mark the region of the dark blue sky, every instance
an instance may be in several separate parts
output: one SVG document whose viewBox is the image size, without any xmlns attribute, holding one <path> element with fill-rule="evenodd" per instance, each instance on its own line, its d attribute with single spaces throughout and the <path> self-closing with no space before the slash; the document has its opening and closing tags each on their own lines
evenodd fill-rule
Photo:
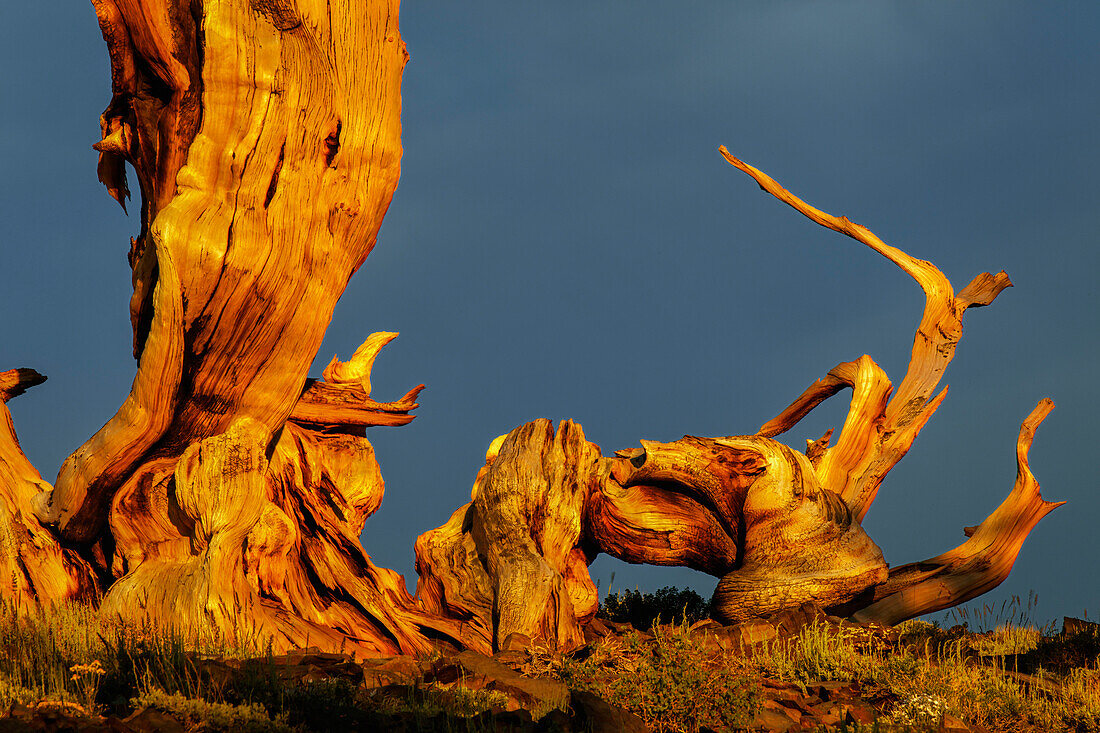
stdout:
<svg viewBox="0 0 1100 733">
<path fill-rule="evenodd" d="M 335 351 L 346 359 L 371 331 L 401 331 L 374 366 L 374 396 L 387 400 L 424 381 L 419 418 L 406 428 L 370 430 L 388 486 L 383 508 L 367 524 L 363 542 L 376 561 L 413 579 L 414 536 L 441 523 L 464 502 L 489 440 L 534 417 L 574 418 L 606 453 L 649 439 L 751 433 L 836 363 L 868 353 L 900 381 L 923 299 L 917 286 L 892 265 L 859 244 L 818 227 L 765 195 L 717 154 L 720 143 L 819 207 L 867 225 L 886 241 L 936 263 L 959 288 L 978 272 L 1005 269 L 1016 283 L 993 306 L 968 313 L 964 338 L 946 377 L 951 393 L 905 460 L 892 472 L 864 524 L 892 565 L 928 558 L 964 541 L 962 527 L 983 520 L 1013 486 L 1018 424 L 1044 395 L 1059 405 L 1038 432 L 1030 461 L 1048 499 L 1071 502 L 1045 519 L 1030 536 L 1010 578 L 985 600 L 1038 591 L 1042 619 L 1100 611 L 1095 569 L 1100 498 L 1096 478 L 1100 304 L 1095 281 L 1098 268 L 1100 5 L 1093 3 L 718 2 L 405 3 L 401 26 L 412 57 L 404 75 L 404 173 L 376 250 L 345 292 L 315 366 L 317 374 Z M 108 58 L 90 5 L 20 3 L 0 10 L 0 368 L 34 367 L 51 381 L 10 403 L 24 449 L 46 478 L 115 411 L 126 395 L 135 369 L 130 355 L 128 240 L 140 223 L 123 215 L 95 179 L 98 116 L 110 97 Z M 630 566 L 601 557 L 591 571 L 605 590 L 614 571 L 614 588 L 689 585 L 709 596 L 715 580 L 686 570 Z M 843 419 L 848 397 L 840 394 L 784 438 L 796 447 Z"/>
</svg>

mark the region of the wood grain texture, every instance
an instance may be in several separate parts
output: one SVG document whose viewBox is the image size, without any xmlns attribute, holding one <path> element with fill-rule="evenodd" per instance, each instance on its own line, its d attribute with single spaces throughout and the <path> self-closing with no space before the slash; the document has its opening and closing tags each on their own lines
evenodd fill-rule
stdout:
<svg viewBox="0 0 1100 733">
<path fill-rule="evenodd" d="M 30 388 L 46 381 L 46 377 L 31 369 L 22 368 L 0 372 L 0 577 L 2 581 L 0 595 L 17 608 L 31 609 L 73 599 L 95 599 L 98 590 L 95 577 L 89 564 L 71 549 L 63 548 L 49 530 L 38 522 L 33 507 L 50 488 L 23 453 L 18 441 L 11 415 L 6 403 Z"/>
<path fill-rule="evenodd" d="M 434 640 L 455 636 L 447 620 L 425 617 L 396 574 L 374 567 L 358 542 L 364 519 L 382 500 L 382 480 L 364 427 L 408 423 L 420 386 L 394 403 L 371 400 L 369 373 L 378 350 L 397 334 L 377 333 L 346 363 L 334 360 L 320 381 L 306 377 L 342 289 L 370 252 L 399 177 L 400 163 L 400 81 L 407 54 L 398 29 L 397 2 L 97 0 L 96 9 L 112 59 L 113 100 L 105 113 L 100 172 L 110 194 L 124 201 L 123 161 L 132 163 L 142 187 L 142 231 L 133 245 L 135 349 L 140 361 L 131 393 L 115 417 L 66 461 L 38 516 L 66 541 L 82 548 L 108 585 L 104 609 L 133 619 L 213 626 L 274 637 L 277 649 L 313 642 L 372 653 L 425 652 Z"/>
<path fill-rule="evenodd" d="M 533 643 L 567 649 L 580 645 L 599 601 L 587 567 L 602 552 L 629 562 L 690 567 L 716 576 L 715 616 L 733 622 L 813 602 L 857 619 L 892 623 L 957 604 L 993 588 L 1006 577 L 1027 535 L 1057 504 L 1043 500 L 1026 458 L 1036 428 L 1053 406 L 1045 399 L 1023 423 L 1017 449 L 1019 476 L 1012 494 L 957 548 L 927 561 L 891 569 L 860 525 L 885 480 L 947 395 L 938 385 L 956 350 L 966 309 L 989 304 L 1011 283 L 1006 274 L 980 274 L 957 294 L 938 268 L 885 243 L 865 227 L 815 208 L 722 148 L 725 158 L 770 194 L 821 225 L 854 238 L 895 263 L 921 286 L 926 301 L 905 375 L 897 388 L 869 355 L 840 363 L 753 436 L 685 437 L 604 455 L 575 422 L 535 419 L 492 441 L 466 504 L 416 541 L 417 595 L 409 595 L 402 576 L 374 565 L 360 542 L 365 520 L 379 508 L 386 488 L 366 428 L 408 424 L 424 384 L 387 403 L 372 395 L 371 367 L 396 332 L 374 332 L 345 362 L 335 356 L 318 379 L 307 376 L 338 298 L 372 249 L 401 171 L 400 82 L 407 55 L 397 24 L 397 0 L 93 0 L 112 62 L 112 99 L 102 118 L 99 175 L 111 196 L 126 205 L 125 163 L 135 168 L 141 195 L 141 228 L 129 251 L 134 291 L 130 306 L 137 371 L 131 391 L 115 416 L 66 460 L 53 487 L 44 482 L 20 450 L 5 402 L 45 379 L 29 369 L 0 372 L 0 573 L 12 579 L 0 591 L 24 608 L 76 598 L 100 599 L 103 613 L 129 621 L 208 631 L 281 650 L 311 645 L 372 655 L 425 654 L 442 647 L 490 651 Z M 824 400 L 850 388 L 849 411 L 834 443 L 832 429 L 801 452 L 776 441 Z"/>
<path fill-rule="evenodd" d="M 1049 502 L 1042 498 L 1040 487 L 1029 466 L 1028 453 L 1036 430 L 1055 405 L 1050 399 L 1043 399 L 1022 423 L 1017 443 L 1017 478 L 1012 490 L 998 508 L 978 526 L 963 529 L 969 539 L 960 546 L 928 560 L 892 568 L 886 583 L 876 588 L 871 603 L 853 614 L 856 620 L 890 624 L 964 603 L 996 587 L 1007 577 L 1028 535 L 1041 519 L 1066 502 Z"/>
<path fill-rule="evenodd" d="M 887 376 L 868 355 L 839 365 L 811 386 L 781 414 L 761 428 L 760 434 L 771 436 L 787 431 L 819 403 L 848 386 L 853 392 L 848 414 L 836 445 L 828 447 L 829 434 L 810 446 L 814 466 L 823 486 L 841 496 L 858 522 L 865 516 L 888 472 L 903 458 L 921 430 L 948 394 L 946 387 L 937 394 L 936 389 L 962 335 L 962 316 L 968 308 L 989 305 L 1011 282 L 1006 273 L 980 273 L 955 296 L 951 283 L 932 263 L 915 258 L 887 244 L 865 227 L 822 211 L 796 197 L 763 172 L 719 148 L 728 162 L 754 179 L 762 189 L 819 224 L 849 236 L 885 256 L 913 278 L 925 293 L 925 307 L 915 337 L 906 374 L 895 392 Z M 1027 463 L 1027 451 L 1036 427 L 1054 406 L 1044 399 L 1024 422 L 1017 451 L 1020 478 L 1012 492 L 966 544 L 931 560 L 890 570 L 888 581 L 837 605 L 835 610 L 862 619 L 893 623 L 960 604 L 997 586 L 1007 575 L 1027 535 L 1044 516 L 1061 504 L 1043 501 Z"/>
<path fill-rule="evenodd" d="M 176 174 L 174 195 L 151 213 L 144 252 L 157 260 L 151 320 L 131 394 L 116 416 L 63 465 L 46 517 L 72 542 L 88 542 L 99 532 L 110 493 L 157 456 L 179 456 L 188 444 L 224 432 L 234 419 L 247 416 L 274 430 L 282 425 L 300 397 L 307 372 L 344 286 L 374 246 L 377 232 L 397 182 L 400 157 L 400 77 L 407 56 L 397 28 L 397 3 L 299 2 L 294 6 L 303 23 L 284 31 L 245 1 L 215 0 L 201 5 L 202 121 Z M 146 25 L 168 23 L 152 36 L 182 37 L 171 3 L 112 4 L 113 22 L 124 24 L 129 34 L 106 34 L 109 46 L 121 35 L 144 37 Z M 134 158 L 135 170 L 147 164 L 144 158 Z M 163 171 L 146 171 L 154 179 Z"/>
<path fill-rule="evenodd" d="M 421 536 L 416 543 L 419 599 L 425 608 L 440 615 L 456 616 L 469 626 L 465 637 L 475 648 L 499 649 L 512 633 L 568 649 L 583 643 L 581 625 L 595 615 L 599 599 L 587 570 L 590 559 L 582 547 L 583 514 L 599 470 L 600 450 L 586 439 L 580 425 L 562 420 L 557 429 L 545 418 L 523 425 L 491 444 L 485 464 L 475 479 L 471 503 L 457 511 L 445 526 Z"/>
</svg>

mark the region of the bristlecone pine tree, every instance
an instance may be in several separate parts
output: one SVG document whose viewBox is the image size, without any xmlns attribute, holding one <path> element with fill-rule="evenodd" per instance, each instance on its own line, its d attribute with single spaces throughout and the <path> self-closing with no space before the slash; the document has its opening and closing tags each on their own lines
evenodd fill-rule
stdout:
<svg viewBox="0 0 1100 733">
<path fill-rule="evenodd" d="M 270 640 L 277 650 L 310 644 L 373 655 L 423 652 L 442 645 L 489 651 L 515 635 L 567 648 L 578 643 L 598 601 L 586 567 L 601 551 L 630 562 L 688 566 L 719 577 L 713 604 L 720 619 L 734 621 L 811 601 L 854 618 L 891 623 L 964 602 L 1004 580 L 1027 534 L 1056 504 L 1044 501 L 1026 462 L 1032 435 L 1053 404 L 1044 399 L 1023 423 L 1017 448 L 1019 479 L 1004 503 L 957 548 L 929 560 L 888 570 L 879 549 L 860 526 L 881 484 L 945 396 L 935 391 L 960 336 L 963 311 L 989 303 L 1010 283 L 1006 274 L 980 274 L 958 294 L 937 268 L 889 246 L 858 224 L 816 210 L 722 148 L 729 162 L 813 221 L 860 241 L 897 264 L 921 285 L 927 299 L 906 375 L 896 390 L 870 356 L 839 364 L 755 435 L 651 442 L 606 458 L 575 423 L 536 420 L 492 442 L 468 503 L 443 526 L 417 539 L 418 596 L 409 596 L 400 575 L 373 565 L 358 541 L 365 518 L 379 507 L 384 485 L 365 428 L 406 424 L 421 386 L 394 402 L 377 402 L 371 394 L 370 366 L 394 333 L 375 333 L 345 363 L 334 358 L 318 380 L 307 377 L 337 300 L 372 248 L 398 180 L 400 161 L 400 81 L 407 57 L 393 0 L 92 0 L 111 56 L 113 97 L 101 119 L 99 177 L 119 204 L 128 200 L 125 162 L 136 170 L 142 227 L 129 252 L 134 289 L 130 310 L 138 368 L 130 394 L 115 416 L 67 459 L 50 487 L 21 453 L 5 402 L 45 379 L 29 368 L 0 372 L 0 560 L 4 596 L 26 608 L 75 598 L 96 601 L 109 616 Z M 800 453 L 774 440 L 822 401 L 845 388 L 852 389 L 850 410 L 835 445 L 827 434 Z"/>
</svg>

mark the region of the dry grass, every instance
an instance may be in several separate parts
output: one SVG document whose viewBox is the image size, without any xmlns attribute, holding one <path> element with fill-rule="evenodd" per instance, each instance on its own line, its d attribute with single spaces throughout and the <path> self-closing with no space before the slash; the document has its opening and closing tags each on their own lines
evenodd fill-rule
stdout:
<svg viewBox="0 0 1100 733">
<path fill-rule="evenodd" d="M 725 656 L 706 652 L 690 634 L 687 623 L 676 625 L 654 625 L 651 634 L 629 633 L 623 637 L 609 636 L 587 648 L 585 655 L 574 656 L 531 650 L 532 660 L 531 673 L 556 676 L 572 689 L 589 691 L 638 715 L 654 731 L 696 731 L 702 725 L 718 731 L 751 724 L 757 707 L 758 687 L 742 669 L 731 667 Z"/>
<path fill-rule="evenodd" d="M 537 659 L 534 672 L 554 674 L 575 689 L 589 689 L 641 716 L 656 731 L 693 731 L 703 724 L 717 731 L 750 724 L 766 678 L 800 684 L 826 680 L 861 683 L 866 695 L 888 700 L 878 730 L 937 730 L 946 714 L 994 731 L 1100 731 L 1100 638 L 1061 638 L 1050 626 L 1040 629 L 1028 624 L 1036 599 L 1030 599 L 1026 613 L 1020 614 L 1018 597 L 997 608 L 988 605 L 977 611 L 958 610 L 956 618 L 976 624 L 981 631 L 973 633 L 960 624 L 949 631 L 927 622 L 911 621 L 891 630 L 819 622 L 805 626 L 797 635 L 733 653 L 707 653 L 685 624 L 654 627 L 652 636 L 635 634 L 603 639 L 582 658 L 531 652 Z M 1028 665 L 1031 674 L 1021 673 L 1021 663 Z"/>
<path fill-rule="evenodd" d="M 1100 638 L 1089 634 L 1068 638 L 1021 623 L 1021 615 L 997 618 L 997 610 L 956 617 L 981 629 L 976 633 L 959 625 L 949 631 L 917 620 L 890 631 L 821 622 L 806 626 L 794 637 L 735 652 L 715 651 L 685 624 L 655 626 L 652 632 L 610 636 L 574 655 L 531 650 L 530 674 L 553 674 L 576 690 L 588 690 L 641 716 L 656 731 L 696 731 L 701 725 L 720 731 L 752 724 L 765 679 L 803 683 L 828 680 L 859 682 L 865 692 L 888 700 L 880 730 L 933 729 L 945 713 L 994 731 L 1100 730 Z M 62 606 L 45 613 L 20 614 L 0 601 L 0 708 L 47 700 L 89 713 L 156 707 L 206 729 L 305 730 L 324 720 L 356 720 L 375 713 L 399 713 L 425 720 L 439 715 L 472 716 L 500 702 L 476 696 L 441 695 L 427 684 L 404 700 L 387 700 L 385 708 L 342 679 L 306 686 L 281 683 L 274 674 L 264 674 L 264 652 L 247 643 L 128 628 L 104 622 L 87 606 Z M 195 658 L 261 658 L 253 676 L 216 685 L 197 670 Z"/>
<path fill-rule="evenodd" d="M 999 654 L 1018 654 L 1036 650 L 1040 643 L 1056 646 L 1058 639 L 1041 636 L 1037 630 L 1006 627 L 981 636 L 945 632 L 931 625 L 911 622 L 900 627 L 900 639 L 888 645 L 876 639 L 876 634 L 861 627 L 837 627 L 819 622 L 805 627 L 795 638 L 770 644 L 748 658 L 759 673 L 790 681 L 831 680 L 855 681 L 889 692 L 901 700 L 891 712 L 894 720 L 905 724 L 934 723 L 945 713 L 996 731 L 1100 730 L 1100 673 L 1095 655 L 1088 666 L 1057 673 L 1040 668 L 1032 675 L 1021 674 L 1017 668 L 1007 667 L 1002 658 L 989 658 L 988 649 L 997 648 Z"/>
<path fill-rule="evenodd" d="M 123 716 L 136 709 L 154 708 L 167 713 L 192 729 L 208 731 L 236 731 L 288 733 L 292 731 L 374 729 L 385 716 L 401 716 L 415 729 L 476 733 L 497 729 L 476 715 L 501 705 L 503 694 L 486 690 L 445 689 L 420 681 L 403 697 L 373 700 L 362 689 L 344 679 L 324 679 L 309 683 L 285 682 L 277 675 L 271 652 L 251 639 L 225 639 L 202 633 L 185 635 L 171 629 L 135 628 L 100 618 L 92 607 L 78 604 L 63 604 L 47 611 L 21 611 L 0 599 L 0 716 L 14 704 L 61 708 L 71 714 L 92 715 L 110 713 Z M 228 677 L 218 678 L 204 672 L 204 660 L 253 660 Z"/>
</svg>

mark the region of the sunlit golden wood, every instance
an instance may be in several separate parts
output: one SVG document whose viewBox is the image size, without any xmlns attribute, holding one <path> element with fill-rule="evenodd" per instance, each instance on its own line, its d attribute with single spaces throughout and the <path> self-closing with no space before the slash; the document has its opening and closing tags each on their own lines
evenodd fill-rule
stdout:
<svg viewBox="0 0 1100 733">
<path fill-rule="evenodd" d="M 961 336 L 965 309 L 988 304 L 1011 283 L 1005 273 L 979 275 L 957 295 L 940 270 L 883 242 L 865 227 L 820 211 L 722 148 L 722 155 L 771 194 L 818 223 L 860 241 L 897 264 L 921 286 L 927 298 L 906 374 L 896 392 L 884 371 L 868 355 L 837 365 L 756 435 L 715 438 L 690 437 L 668 444 L 642 440 L 642 447 L 603 459 L 575 425 L 564 421 L 555 437 L 547 420 L 528 424 L 493 443 L 475 483 L 473 501 L 417 543 L 419 595 L 428 608 L 442 615 L 459 615 L 476 627 L 479 643 L 499 646 L 512 631 L 565 643 L 573 633 L 560 601 L 570 595 L 547 589 L 588 586 L 583 563 L 562 564 L 565 552 L 544 540 L 547 521 L 575 525 L 579 513 L 581 531 L 559 536 L 587 564 L 601 551 L 630 562 L 691 567 L 720 577 L 713 599 L 715 612 L 722 620 L 737 621 L 812 602 L 860 619 L 893 623 L 960 603 L 996 586 L 1006 577 L 1030 529 L 1056 505 L 1042 500 L 1026 466 L 1026 449 L 1035 427 L 1049 409 L 1044 402 L 1025 424 L 1019 451 L 1022 483 L 963 547 L 929 561 L 888 571 L 881 552 L 860 526 L 889 470 L 900 461 L 947 394 L 934 392 Z M 818 404 L 846 388 L 853 389 L 849 410 L 836 445 L 830 446 L 831 430 L 801 453 L 772 440 L 795 425 Z M 589 611 L 585 595 L 572 614 L 583 618 Z M 564 478 L 567 499 L 551 500 Z M 548 450 L 557 441 L 573 446 L 571 450 Z"/>
<path fill-rule="evenodd" d="M 102 605 L 107 613 L 180 625 L 211 624 L 224 632 L 271 636 L 277 649 L 313 643 L 374 653 L 425 652 L 433 643 L 458 637 L 452 623 L 422 613 L 397 574 L 374 567 L 358 542 L 364 520 L 382 501 L 383 482 L 364 427 L 407 424 L 421 385 L 393 403 L 371 396 L 370 369 L 379 350 L 397 334 L 375 333 L 347 363 L 334 359 L 319 381 L 306 378 L 341 291 L 372 249 L 400 171 L 400 81 L 407 54 L 398 29 L 398 2 L 208 0 L 182 6 L 173 0 L 96 0 L 95 6 L 112 61 L 113 99 L 103 115 L 99 173 L 111 196 L 126 202 L 125 162 L 134 166 L 141 194 L 141 229 L 130 250 L 135 282 L 131 309 L 138 369 L 130 395 L 114 418 L 64 463 L 55 486 L 40 501 L 38 517 L 94 563 L 107 590 Z"/>
<path fill-rule="evenodd" d="M 948 279 L 931 263 L 913 257 L 883 241 L 865 227 L 821 211 L 799 199 L 766 174 L 730 154 L 723 145 L 719 151 L 734 166 L 751 176 L 761 188 L 817 223 L 858 240 L 896 264 L 922 287 L 927 301 L 916 333 L 907 373 L 891 398 L 892 385 L 884 372 L 867 356 L 836 366 L 825 379 L 815 383 L 782 414 L 761 428 L 760 434 L 774 436 L 786 431 L 820 402 L 846 386 L 854 390 L 848 417 L 835 446 L 825 449 L 816 464 L 823 486 L 841 495 L 860 521 L 865 516 L 886 474 L 907 453 L 917 435 L 945 397 L 946 389 L 933 398 L 934 392 L 962 334 L 962 315 L 968 307 L 989 305 L 1002 290 L 1012 285 L 1006 273 L 978 275 L 957 297 Z"/>
<path fill-rule="evenodd" d="M 787 431 L 819 403 L 848 386 L 854 390 L 848 415 L 836 446 L 828 448 L 828 435 L 809 449 L 823 486 L 841 495 L 859 521 L 867 513 L 887 472 L 903 458 L 918 434 L 946 396 L 947 388 L 932 396 L 962 334 L 962 315 L 968 308 L 989 305 L 1011 282 L 1005 273 L 980 273 L 956 296 L 948 279 L 931 263 L 914 258 L 885 243 L 863 226 L 818 210 L 789 192 L 766 174 L 736 158 L 723 147 L 719 150 L 732 165 L 750 175 L 762 189 L 816 222 L 860 241 L 897 264 L 924 289 L 926 303 L 905 377 L 893 396 L 887 376 L 868 356 L 839 365 L 807 389 L 788 409 L 762 427 L 759 434 L 773 436 Z M 1019 477 L 1012 493 L 963 546 L 930 560 L 890 570 L 888 582 L 842 605 L 845 612 L 856 612 L 856 618 L 894 623 L 959 604 L 991 589 L 1005 579 L 1029 532 L 1045 515 L 1062 503 L 1044 502 L 1027 463 L 1027 452 L 1036 428 L 1054 406 L 1044 399 L 1023 424 L 1017 449 Z"/>
<path fill-rule="evenodd" d="M 101 120 L 99 175 L 110 195 L 124 205 L 129 194 L 125 163 L 134 166 L 140 192 L 140 231 L 129 247 L 134 291 L 130 306 L 137 371 L 131 391 L 115 416 L 64 462 L 54 487 L 43 481 L 20 450 L 5 402 L 45 379 L 31 370 L 0 372 L 0 572 L 6 580 L 0 592 L 24 607 L 76 598 L 98 599 L 106 615 L 269 643 L 277 651 L 309 645 L 379 656 L 461 646 L 485 652 L 534 642 L 568 649 L 580 645 L 599 601 L 587 567 L 602 552 L 629 562 L 691 567 L 718 577 L 713 603 L 720 620 L 736 621 L 812 602 L 858 619 L 891 623 L 963 602 L 1001 583 L 1033 526 L 1058 504 L 1043 501 L 1026 459 L 1032 435 L 1052 405 L 1042 401 L 1020 430 L 1017 488 L 962 546 L 928 561 L 890 569 L 861 524 L 890 469 L 900 461 L 947 394 L 936 389 L 960 338 L 965 309 L 991 303 L 1010 282 L 1006 274 L 980 274 L 958 294 L 938 268 L 886 244 L 866 228 L 818 210 L 722 148 L 725 159 L 811 220 L 854 238 L 893 261 L 922 287 L 926 301 L 906 374 L 897 389 L 869 355 L 837 365 L 753 436 L 686 437 L 604 455 L 572 421 L 534 420 L 491 442 L 467 504 L 416 541 L 417 596 L 395 572 L 375 566 L 359 542 L 365 521 L 381 504 L 385 484 L 365 428 L 408 424 L 424 384 L 387 403 L 372 395 L 372 364 L 396 333 L 375 332 L 344 362 L 335 356 L 318 379 L 307 376 L 337 301 L 373 247 L 400 171 L 400 80 L 407 55 L 398 29 L 396 0 L 93 0 L 112 62 L 113 97 Z M 799 452 L 775 440 L 819 404 L 845 388 L 853 390 L 848 413 L 834 445 L 831 430 Z"/>
<path fill-rule="evenodd" d="M 46 377 L 31 369 L 14 369 L 0 372 L 0 580 L 0 596 L 19 607 L 28 609 L 76 598 L 94 599 L 97 588 L 91 567 L 75 553 L 62 547 L 51 533 L 36 520 L 33 509 L 37 497 L 51 488 L 22 453 L 6 402 L 45 381 Z"/>
<path fill-rule="evenodd" d="M 977 527 L 968 527 L 963 530 L 969 538 L 965 543 L 936 557 L 920 562 L 892 568 L 886 583 L 874 590 L 873 603 L 853 614 L 857 620 L 893 624 L 915 616 L 948 608 L 976 597 L 996 587 L 1007 577 L 1027 535 L 1044 516 L 1066 502 L 1048 502 L 1042 498 L 1039 485 L 1030 470 L 1028 454 L 1036 429 L 1055 406 L 1051 400 L 1043 399 L 1022 423 L 1017 444 L 1017 478 L 1013 489 L 999 507 Z"/>
</svg>

